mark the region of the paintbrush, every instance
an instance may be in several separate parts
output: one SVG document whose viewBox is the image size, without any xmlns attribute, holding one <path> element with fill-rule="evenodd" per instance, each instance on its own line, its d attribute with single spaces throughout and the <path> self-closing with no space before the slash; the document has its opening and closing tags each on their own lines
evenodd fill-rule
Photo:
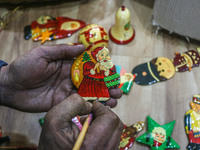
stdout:
<svg viewBox="0 0 200 150">
<path fill-rule="evenodd" d="M 92 114 L 93 113 L 89 114 L 84 123 L 81 131 L 78 137 L 72 150 L 79 150 L 81 146 L 87 132 L 89 126 L 92 120 Z"/>
</svg>

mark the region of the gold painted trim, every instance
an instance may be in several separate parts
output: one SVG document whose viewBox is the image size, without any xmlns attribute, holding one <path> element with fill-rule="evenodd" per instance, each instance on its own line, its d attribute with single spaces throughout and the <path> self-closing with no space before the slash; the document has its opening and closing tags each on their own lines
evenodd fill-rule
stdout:
<svg viewBox="0 0 200 150">
<path fill-rule="evenodd" d="M 157 82 L 161 81 L 153 74 L 153 73 L 150 66 L 150 62 L 147 62 L 147 65 L 150 73 Z"/>
</svg>

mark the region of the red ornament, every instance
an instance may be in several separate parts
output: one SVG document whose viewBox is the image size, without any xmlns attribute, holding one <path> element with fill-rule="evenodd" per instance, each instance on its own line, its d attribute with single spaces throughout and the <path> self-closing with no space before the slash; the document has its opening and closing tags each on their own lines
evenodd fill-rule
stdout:
<svg viewBox="0 0 200 150">
<path fill-rule="evenodd" d="M 32 37 L 32 40 L 35 41 L 41 40 L 42 45 L 45 41 L 50 41 L 52 40 L 59 39 L 71 36 L 72 34 L 84 26 L 85 26 L 85 22 L 81 21 L 82 20 L 77 20 L 66 17 L 56 17 L 56 18 L 49 16 L 41 16 L 37 21 L 33 21 L 31 25 L 32 26 L 26 26 L 25 29 L 25 39 L 30 39 L 28 38 Z"/>
<path fill-rule="evenodd" d="M 176 51 L 175 56 L 176 57 L 172 60 L 174 65 L 177 72 L 183 72 L 189 70 L 190 72 L 193 67 L 198 67 L 200 63 L 200 57 L 198 52 L 194 50 L 188 50 L 187 52 L 181 53 L 177 53 Z"/>
</svg>

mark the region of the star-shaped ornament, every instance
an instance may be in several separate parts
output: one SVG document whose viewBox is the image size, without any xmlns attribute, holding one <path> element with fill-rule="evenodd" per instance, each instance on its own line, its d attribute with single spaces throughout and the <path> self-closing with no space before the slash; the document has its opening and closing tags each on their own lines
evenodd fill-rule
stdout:
<svg viewBox="0 0 200 150">
<path fill-rule="evenodd" d="M 42 44 L 46 41 L 50 40 L 50 36 L 52 35 L 52 32 L 47 29 L 47 31 L 46 29 L 43 33 L 42 31 L 41 41 L 42 40 L 41 42 Z"/>
<path fill-rule="evenodd" d="M 162 150 L 171 148 L 172 149 L 176 149 L 180 148 L 180 147 L 171 136 L 172 132 L 174 127 L 175 121 L 170 122 L 161 126 L 151 118 L 152 117 L 147 116 L 148 130 L 148 131 L 136 139 L 136 141 L 142 143 L 146 144 L 150 146 L 152 150 Z"/>
</svg>

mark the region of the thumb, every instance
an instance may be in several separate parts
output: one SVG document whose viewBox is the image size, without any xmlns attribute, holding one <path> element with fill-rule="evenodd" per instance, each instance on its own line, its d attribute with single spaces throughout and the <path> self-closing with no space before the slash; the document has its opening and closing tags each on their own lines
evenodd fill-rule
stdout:
<svg viewBox="0 0 200 150">
<path fill-rule="evenodd" d="M 64 125 L 64 126 L 70 122 L 72 118 L 78 115 L 84 115 L 89 114 L 92 110 L 92 104 L 88 102 L 85 101 L 80 95 L 76 94 L 73 94 L 61 102 L 57 105 L 52 108 L 47 114 L 45 118 L 45 120 L 51 120 L 51 122 L 57 125 Z"/>
<path fill-rule="evenodd" d="M 43 46 L 41 47 L 43 52 L 44 52 L 44 56 L 46 59 L 53 60 L 72 59 L 75 57 L 79 56 L 81 54 L 85 51 L 85 49 L 84 45 L 76 45 L 60 44 L 56 44 L 58 45 Z"/>
</svg>

